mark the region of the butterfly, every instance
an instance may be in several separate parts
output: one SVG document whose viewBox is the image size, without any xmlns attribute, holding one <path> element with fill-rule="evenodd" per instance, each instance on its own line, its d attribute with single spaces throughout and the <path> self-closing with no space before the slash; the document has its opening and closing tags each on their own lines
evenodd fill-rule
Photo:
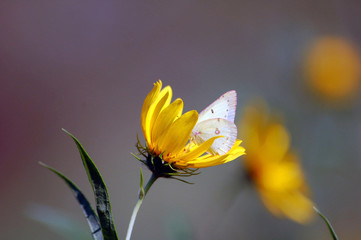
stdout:
<svg viewBox="0 0 361 240">
<path fill-rule="evenodd" d="M 222 155 L 227 153 L 231 149 L 235 142 L 237 138 L 237 128 L 234 123 L 237 101 L 237 94 L 235 90 L 232 90 L 227 92 L 221 96 L 215 101 L 202 111 L 199 115 L 198 121 L 191 134 L 191 138 L 194 143 L 198 145 L 213 137 L 218 136 L 224 136 L 215 140 L 208 152 L 214 155 Z"/>
</svg>

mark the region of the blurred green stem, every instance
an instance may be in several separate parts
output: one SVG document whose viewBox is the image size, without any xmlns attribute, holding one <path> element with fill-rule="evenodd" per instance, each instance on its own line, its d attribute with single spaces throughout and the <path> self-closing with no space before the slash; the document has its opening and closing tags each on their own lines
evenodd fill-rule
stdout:
<svg viewBox="0 0 361 240">
<path fill-rule="evenodd" d="M 140 187 L 138 199 L 133 211 L 128 228 L 126 238 L 126 240 L 130 240 L 134 224 L 137 214 L 146 195 L 148 191 L 152 185 L 157 179 L 158 177 L 154 174 L 153 173 L 144 189 L 144 193 L 141 185 L 141 187 Z"/>
</svg>

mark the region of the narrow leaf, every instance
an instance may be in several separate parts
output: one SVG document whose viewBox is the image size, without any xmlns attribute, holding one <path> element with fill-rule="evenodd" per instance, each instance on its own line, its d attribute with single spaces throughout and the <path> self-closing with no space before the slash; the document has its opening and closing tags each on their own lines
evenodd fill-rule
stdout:
<svg viewBox="0 0 361 240">
<path fill-rule="evenodd" d="M 143 181 L 143 177 L 142 170 L 140 167 L 140 186 L 139 199 L 143 199 L 144 198 L 144 194 Z"/>
<path fill-rule="evenodd" d="M 338 238 L 331 224 L 325 216 L 314 206 L 313 208 L 324 221 L 327 225 L 330 232 L 334 240 L 338 240 Z"/>
<path fill-rule="evenodd" d="M 100 173 L 95 164 L 89 156 L 88 154 L 82 146 L 80 142 L 70 133 L 63 129 L 63 131 L 70 135 L 76 144 L 81 156 L 84 167 L 88 176 L 89 181 L 91 185 L 95 196 L 97 213 L 98 213 L 100 223 L 104 239 L 107 240 L 116 240 L 118 239 L 116 230 L 114 224 L 111 209 L 110 199 L 109 198 L 107 189 L 105 184 Z"/>
<path fill-rule="evenodd" d="M 89 226 L 94 240 L 103 240 L 103 236 L 100 230 L 102 230 L 101 229 L 98 217 L 92 208 L 89 202 L 84 195 L 76 185 L 69 179 L 64 175 L 51 167 L 41 162 L 39 162 L 39 164 L 46 168 L 50 170 L 61 178 L 69 187 L 70 188 L 81 207 L 83 211 L 84 216 L 85 216 Z"/>
</svg>

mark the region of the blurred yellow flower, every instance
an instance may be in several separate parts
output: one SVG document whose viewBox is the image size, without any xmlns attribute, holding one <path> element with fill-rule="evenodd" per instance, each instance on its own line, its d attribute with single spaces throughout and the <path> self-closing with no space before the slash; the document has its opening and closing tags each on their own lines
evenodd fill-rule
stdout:
<svg viewBox="0 0 361 240">
<path fill-rule="evenodd" d="M 241 130 L 242 136 L 245 140 L 245 146 L 247 150 L 244 161 L 247 174 L 257 189 L 263 202 L 269 211 L 275 215 L 281 217 L 286 217 L 300 223 L 304 223 L 310 220 L 313 214 L 313 204 L 309 197 L 309 191 L 307 186 L 297 157 L 294 153 L 290 151 L 290 138 L 289 134 L 285 128 L 275 117 L 269 115 L 264 105 L 260 104 L 249 105 L 245 110 L 245 115 L 241 125 Z"/>
<path fill-rule="evenodd" d="M 361 63 L 358 49 L 350 42 L 348 40 L 341 37 L 334 37 L 330 36 L 317 39 L 310 47 L 305 60 L 305 73 L 309 86 L 313 89 L 315 93 L 319 95 L 326 100 L 331 102 L 347 100 L 353 97 L 357 91 L 359 87 L 361 79 L 361 70 L 360 72 Z"/>
<path fill-rule="evenodd" d="M 241 141 L 237 139 L 231 150 L 222 155 L 213 155 L 207 152 L 210 148 L 215 140 L 221 136 L 215 136 L 198 145 L 191 141 L 191 133 L 198 120 L 198 112 L 194 110 L 182 114 L 183 108 L 183 100 L 178 98 L 171 103 L 172 93 L 171 87 L 167 86 L 162 89 L 162 83 L 160 80 L 155 83 L 153 88 L 145 99 L 141 113 L 141 123 L 142 129 L 147 145 L 144 147 L 138 143 L 138 149 L 143 156 L 147 158 L 144 162 L 150 169 L 153 173 L 164 176 L 169 176 L 175 173 L 179 170 L 193 168 L 201 168 L 213 166 L 225 163 L 231 161 L 244 154 L 244 148 L 240 146 Z"/>
</svg>

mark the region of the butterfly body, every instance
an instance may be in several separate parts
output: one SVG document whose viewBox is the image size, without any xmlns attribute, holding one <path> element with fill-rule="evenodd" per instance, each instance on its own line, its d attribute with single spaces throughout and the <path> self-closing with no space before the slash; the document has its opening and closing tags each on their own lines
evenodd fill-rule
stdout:
<svg viewBox="0 0 361 240">
<path fill-rule="evenodd" d="M 232 90 L 224 94 L 202 111 L 199 115 L 198 121 L 192 132 L 191 136 L 193 141 L 198 145 L 213 137 L 218 136 L 223 136 L 220 138 L 216 139 L 211 147 L 208 152 L 214 155 L 222 155 L 226 153 L 231 149 L 235 142 L 237 137 L 237 128 L 234 123 L 235 113 L 237 101 L 237 96 L 236 91 Z"/>
</svg>

